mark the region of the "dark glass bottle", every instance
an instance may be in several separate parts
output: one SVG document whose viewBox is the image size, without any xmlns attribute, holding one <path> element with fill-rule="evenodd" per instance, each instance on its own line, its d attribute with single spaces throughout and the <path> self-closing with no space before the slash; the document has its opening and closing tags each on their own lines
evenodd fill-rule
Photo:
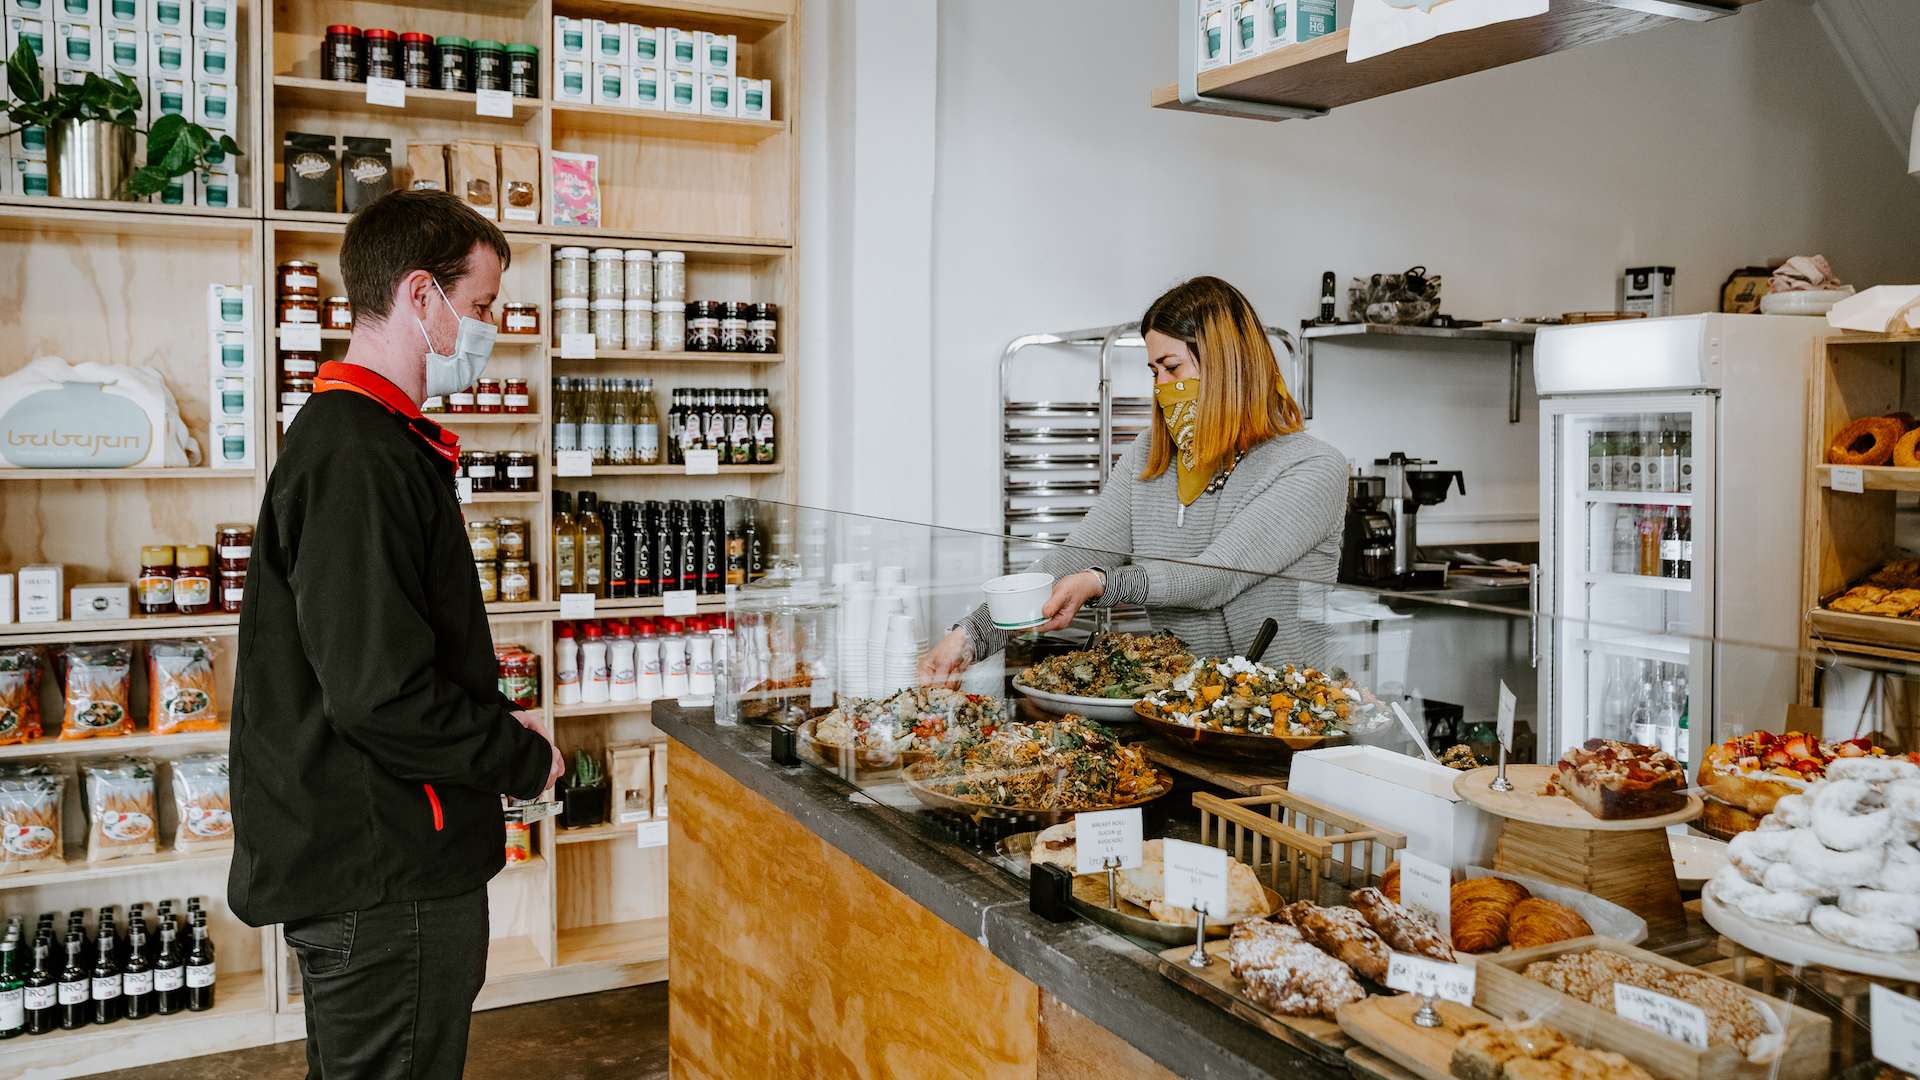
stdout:
<svg viewBox="0 0 1920 1080">
<path fill-rule="evenodd" d="M 215 1001 L 216 965 L 213 945 L 207 933 L 204 916 L 195 920 L 192 926 L 192 943 L 186 958 L 187 984 L 187 1006 L 190 1011 L 205 1011 L 213 1008 Z"/>
<path fill-rule="evenodd" d="M 26 1027 L 24 1004 L 24 980 L 18 964 L 19 944 L 13 937 L 0 942 L 0 1039 L 11 1039 L 24 1034 Z"/>
<path fill-rule="evenodd" d="M 606 566 L 606 597 L 614 599 L 635 597 L 631 560 L 631 549 L 626 542 L 628 528 L 624 503 L 610 501 L 603 505 L 600 512 L 605 522 L 604 557 Z"/>
<path fill-rule="evenodd" d="M 755 519 L 750 515 L 742 522 L 747 560 L 747 572 L 749 582 L 756 582 L 765 578 L 766 568 L 763 533 Z"/>
<path fill-rule="evenodd" d="M 87 965 L 83 963 L 82 954 L 86 940 L 82 932 L 69 933 L 66 943 L 66 962 L 58 977 L 57 996 L 59 1007 L 59 1026 L 67 1031 L 85 1027 L 91 1020 L 90 983 Z"/>
<path fill-rule="evenodd" d="M 632 588 L 629 596 L 637 598 L 653 595 L 654 575 L 651 544 L 646 533 L 646 504 L 638 501 L 627 501 L 622 504 L 626 527 L 622 542 L 627 546 L 627 564 L 630 571 Z"/>
<path fill-rule="evenodd" d="M 124 1014 L 128 1020 L 142 1019 L 154 1014 L 156 1007 L 154 996 L 154 974 L 148 952 L 143 920 L 137 919 L 129 929 L 128 956 L 122 970 L 122 994 Z"/>
<path fill-rule="evenodd" d="M 121 1018 L 121 985 L 120 970 L 115 958 L 115 936 L 112 923 L 108 921 L 99 929 L 96 941 L 95 958 L 91 973 L 91 982 L 92 1022 L 96 1024 L 110 1024 Z"/>
<path fill-rule="evenodd" d="M 725 594 L 726 534 L 724 501 L 714 500 L 707 504 L 701 541 L 701 593 L 712 595 Z"/>
<path fill-rule="evenodd" d="M 170 917 L 161 924 L 159 945 L 153 966 L 155 1012 L 163 1017 L 185 1010 L 186 1002 L 184 958 L 180 951 L 176 928 Z"/>
<path fill-rule="evenodd" d="M 52 940 L 49 934 L 37 939 L 34 946 L 33 966 L 24 983 L 24 1006 L 28 1033 L 34 1035 L 45 1034 L 59 1028 L 59 1015 L 56 979 L 51 963 Z"/>
<path fill-rule="evenodd" d="M 675 575 L 676 589 L 684 591 L 697 588 L 698 576 L 698 550 L 695 531 L 696 527 L 692 507 L 688 502 L 676 500 L 674 504 L 676 534 L 675 545 L 678 556 Z"/>
</svg>

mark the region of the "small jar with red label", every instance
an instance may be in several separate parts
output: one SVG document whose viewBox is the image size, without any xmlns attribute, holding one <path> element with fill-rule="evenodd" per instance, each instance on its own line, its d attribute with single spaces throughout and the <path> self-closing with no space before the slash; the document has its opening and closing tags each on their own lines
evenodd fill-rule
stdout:
<svg viewBox="0 0 1920 1080">
<path fill-rule="evenodd" d="M 475 383 L 474 394 L 476 411 L 480 414 L 499 414 L 503 412 L 503 394 L 500 379 L 482 378 Z"/>
<path fill-rule="evenodd" d="M 506 303 L 503 308 L 503 324 L 500 332 L 507 334 L 519 334 L 538 335 L 541 331 L 539 304 L 520 302 Z"/>
<path fill-rule="evenodd" d="M 523 414 L 531 411 L 529 385 L 527 379 L 510 377 L 503 381 L 503 412 Z"/>
<path fill-rule="evenodd" d="M 302 377 L 312 379 L 317 373 L 317 368 L 321 360 L 320 354 L 315 352 L 293 351 L 281 351 L 280 356 L 280 363 L 283 379 Z"/>
<path fill-rule="evenodd" d="M 331 296 L 324 301 L 322 327 L 332 330 L 351 330 L 353 326 L 353 311 L 347 296 Z"/>
<path fill-rule="evenodd" d="M 176 610 L 183 615 L 203 614 L 213 607 L 213 573 L 211 569 L 211 551 L 207 545 L 183 545 L 176 548 L 176 569 L 174 583 L 174 598 Z"/>
<path fill-rule="evenodd" d="M 472 414 L 477 412 L 477 400 L 474 386 L 470 386 L 462 390 L 451 393 L 447 396 L 448 412 L 456 414 Z"/>
<path fill-rule="evenodd" d="M 240 612 L 243 603 L 247 574 L 246 570 L 228 570 L 224 569 L 219 572 L 220 582 L 220 604 L 222 612 L 235 615 Z"/>
<path fill-rule="evenodd" d="M 318 325 L 320 320 L 321 303 L 317 297 L 307 296 L 284 296 L 278 302 L 278 324 L 283 325 Z"/>
<path fill-rule="evenodd" d="M 174 608 L 175 549 L 169 545 L 142 546 L 140 556 L 140 574 L 137 586 L 137 605 L 142 614 L 170 613 Z"/>
<path fill-rule="evenodd" d="M 254 533 L 253 525 L 246 523 L 224 523 L 217 526 L 215 552 L 218 568 L 223 571 L 238 571 L 244 573 L 249 565 Z"/>
</svg>

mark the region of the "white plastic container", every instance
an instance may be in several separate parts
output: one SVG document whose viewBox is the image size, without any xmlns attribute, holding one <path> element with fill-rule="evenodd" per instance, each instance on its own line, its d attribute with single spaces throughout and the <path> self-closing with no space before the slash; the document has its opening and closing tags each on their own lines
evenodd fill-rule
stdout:
<svg viewBox="0 0 1920 1080">
<path fill-rule="evenodd" d="M 630 96 L 633 107 L 644 110 L 660 111 L 665 109 L 665 82 L 661 65 L 655 64 L 636 64 L 630 71 Z"/>
<path fill-rule="evenodd" d="M 579 662 L 580 662 L 579 643 L 573 635 L 569 633 L 558 637 L 555 646 L 555 695 L 557 705 L 579 704 L 581 694 Z"/>
<path fill-rule="evenodd" d="M 701 72 L 730 76 L 737 75 L 737 40 L 735 35 L 701 31 L 698 35 L 698 53 Z"/>
<path fill-rule="evenodd" d="M 697 74 L 700 68 L 698 35 L 693 32 L 667 26 L 661 30 L 662 63 L 669 69 Z"/>
<path fill-rule="evenodd" d="M 654 317 L 653 350 L 663 352 L 683 352 L 686 348 L 686 324 L 685 303 L 675 301 L 656 301 L 653 307 Z"/>
<path fill-rule="evenodd" d="M 148 36 L 144 30 L 121 26 L 103 28 L 105 64 L 108 72 L 126 74 L 138 80 L 145 79 L 149 74 L 147 67 Z"/>
<path fill-rule="evenodd" d="M 995 578 L 981 586 L 986 595 L 991 618 L 996 628 L 1009 631 L 1028 629 L 1045 621 L 1041 610 L 1051 595 L 1055 579 L 1052 575 L 1043 573 L 1022 573 Z"/>
<path fill-rule="evenodd" d="M 623 325 L 624 348 L 633 351 L 647 351 L 653 349 L 653 306 L 648 300 L 623 300 Z"/>
<path fill-rule="evenodd" d="M 663 48 L 663 31 L 661 27 L 636 24 L 627 24 L 628 52 L 628 62 L 633 65 L 659 65 L 661 61 L 661 52 Z"/>
<path fill-rule="evenodd" d="M 771 80 L 737 77 L 735 88 L 736 111 L 739 118 L 747 120 L 766 121 L 772 119 L 771 98 Z"/>
<path fill-rule="evenodd" d="M 660 644 L 662 660 L 663 697 L 675 698 L 686 696 L 689 691 L 688 652 L 686 637 L 677 632 L 661 638 Z"/>
<path fill-rule="evenodd" d="M 614 351 L 625 349 L 624 324 L 625 313 L 623 300 L 615 299 L 595 300 L 591 302 L 592 331 L 596 340 L 596 349 Z"/>
<path fill-rule="evenodd" d="M 735 77 L 722 73 L 702 73 L 700 103 L 702 115 L 722 117 L 734 117 L 738 114 L 734 103 Z"/>
<path fill-rule="evenodd" d="M 652 301 L 654 295 L 654 272 L 653 251 L 646 249 L 629 249 L 624 252 L 624 286 L 623 299 Z"/>
<path fill-rule="evenodd" d="M 594 20 L 590 45 L 590 60 L 596 64 L 615 64 L 624 68 L 631 63 L 628 47 L 628 32 L 626 23 Z"/>
<path fill-rule="evenodd" d="M 204 37 L 194 37 L 191 77 L 195 82 L 232 82 L 237 79 L 239 54 L 232 39 Z"/>
<path fill-rule="evenodd" d="M 700 78 L 697 72 L 689 69 L 669 68 L 665 70 L 664 110 L 671 113 L 696 114 L 700 113 Z"/>
<path fill-rule="evenodd" d="M 589 61 L 592 53 L 593 20 L 555 16 L 552 50 L 556 63 L 563 61 Z"/>
<path fill-rule="evenodd" d="M 622 62 L 595 62 L 592 66 L 593 73 L 591 86 L 592 104 L 608 106 L 627 106 L 631 104 L 627 89 L 628 67 Z"/>
<path fill-rule="evenodd" d="M 635 640 L 622 628 L 617 629 L 609 645 L 610 682 L 609 691 L 609 700 L 615 702 L 632 702 L 637 700 L 638 686 Z"/>
<path fill-rule="evenodd" d="M 603 703 L 610 700 L 610 669 L 607 642 L 598 635 L 597 627 L 590 627 L 580 647 L 581 689 L 581 701 L 585 703 Z"/>
<path fill-rule="evenodd" d="M 689 658 L 688 667 L 688 694 L 693 697 L 712 697 L 715 687 L 714 662 L 714 641 L 710 634 L 695 634 L 688 639 Z"/>
<path fill-rule="evenodd" d="M 590 258 L 591 264 L 591 285 L 590 300 L 625 299 L 625 271 L 624 250 L 617 248 L 593 248 Z"/>
<path fill-rule="evenodd" d="M 661 642 L 658 638 L 644 637 L 636 641 L 637 700 L 645 702 L 656 700 L 663 696 L 664 688 L 661 654 Z"/>
<path fill-rule="evenodd" d="M 553 74 L 551 92 L 555 101 L 579 104 L 591 102 L 591 91 L 592 65 L 584 59 L 556 59 Z"/>
<path fill-rule="evenodd" d="M 104 52 L 102 28 L 98 24 L 57 20 L 54 26 L 54 34 L 50 43 L 53 54 L 53 66 L 57 72 L 86 72 L 99 73 L 104 70 Z"/>
<path fill-rule="evenodd" d="M 1411 852 L 1459 871 L 1470 865 L 1490 865 L 1499 833 L 1499 821 L 1454 793 L 1453 784 L 1459 772 L 1425 760 L 1373 746 L 1349 746 L 1297 752 L 1292 759 L 1288 787 L 1291 792 L 1316 800 L 1359 819 L 1406 835 Z M 1384 872 L 1387 852 L 1381 851 L 1369 871 Z"/>
<path fill-rule="evenodd" d="M 652 299 L 657 303 L 662 302 L 684 303 L 687 298 L 686 257 L 683 251 L 665 250 L 655 253 L 653 260 L 655 279 Z"/>
</svg>

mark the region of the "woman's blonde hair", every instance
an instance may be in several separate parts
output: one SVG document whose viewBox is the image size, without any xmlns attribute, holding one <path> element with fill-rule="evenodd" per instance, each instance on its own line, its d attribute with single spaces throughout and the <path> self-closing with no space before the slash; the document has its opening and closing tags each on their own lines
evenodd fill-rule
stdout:
<svg viewBox="0 0 1920 1080">
<path fill-rule="evenodd" d="M 1274 436 L 1298 432 L 1304 427 L 1299 407 L 1289 393 L 1262 324 L 1250 302 L 1234 287 L 1218 277 L 1202 276 L 1181 283 L 1154 300 L 1141 319 L 1141 334 L 1155 331 L 1186 343 L 1200 370 L 1200 393 L 1194 445 L 1197 467 L 1208 476 L 1231 461 L 1233 457 Z M 1139 480 L 1153 480 L 1165 472 L 1176 451 L 1160 410 L 1153 410 L 1149 456 Z"/>
</svg>

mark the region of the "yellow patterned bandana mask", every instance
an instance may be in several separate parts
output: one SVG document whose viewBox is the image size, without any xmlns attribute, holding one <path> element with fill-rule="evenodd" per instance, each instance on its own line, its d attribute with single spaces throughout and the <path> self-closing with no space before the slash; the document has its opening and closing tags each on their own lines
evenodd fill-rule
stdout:
<svg viewBox="0 0 1920 1080">
<path fill-rule="evenodd" d="M 1198 406 L 1200 383 L 1198 378 L 1187 378 L 1156 385 L 1154 392 L 1156 401 L 1175 446 L 1175 461 L 1178 497 L 1182 506 L 1191 505 L 1207 488 L 1212 477 L 1200 472 L 1197 460 L 1196 441 Z"/>
</svg>

